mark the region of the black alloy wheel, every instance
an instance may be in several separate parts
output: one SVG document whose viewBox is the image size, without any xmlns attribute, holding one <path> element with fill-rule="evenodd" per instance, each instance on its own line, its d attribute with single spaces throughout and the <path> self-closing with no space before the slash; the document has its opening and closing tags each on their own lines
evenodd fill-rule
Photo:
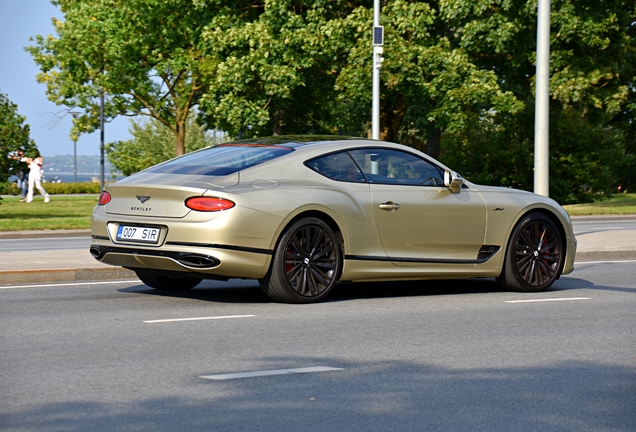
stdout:
<svg viewBox="0 0 636 432">
<path fill-rule="evenodd" d="M 512 232 L 502 273 L 497 279 L 501 284 L 512 291 L 529 292 L 539 292 L 547 290 L 560 276 L 563 268 L 565 251 L 564 244 L 561 234 L 554 222 L 548 217 L 540 213 L 531 213 L 522 219 Z"/>
<path fill-rule="evenodd" d="M 259 281 L 266 294 L 274 300 L 289 303 L 312 303 L 317 302 L 325 298 L 333 288 L 339 276 L 342 263 L 340 246 L 336 236 L 329 226 L 319 219 L 311 217 L 298 220 L 285 230 L 277 246 L 268 275 Z"/>
</svg>

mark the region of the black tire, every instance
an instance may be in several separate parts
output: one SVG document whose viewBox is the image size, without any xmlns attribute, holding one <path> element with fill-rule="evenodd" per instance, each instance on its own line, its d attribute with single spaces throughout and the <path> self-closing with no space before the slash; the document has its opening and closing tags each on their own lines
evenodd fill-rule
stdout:
<svg viewBox="0 0 636 432">
<path fill-rule="evenodd" d="M 565 251 L 563 238 L 555 223 L 548 217 L 540 213 L 530 213 L 523 218 L 514 229 L 509 240 L 504 264 L 501 275 L 496 279 L 502 286 L 512 291 L 521 292 L 541 292 L 547 290 L 560 276 L 563 268 Z"/>
<path fill-rule="evenodd" d="M 313 303 L 321 301 L 330 293 L 341 273 L 342 261 L 342 255 L 338 239 L 328 225 L 319 219 L 312 217 L 308 217 L 299 220 L 290 225 L 283 233 L 276 247 L 270 268 L 266 276 L 259 280 L 262 289 L 272 300 L 287 303 Z"/>
<path fill-rule="evenodd" d="M 200 283 L 202 279 L 183 276 L 171 276 L 155 275 L 140 271 L 135 271 L 136 275 L 142 282 L 150 287 L 158 290 L 175 291 L 184 291 L 192 289 Z"/>
</svg>

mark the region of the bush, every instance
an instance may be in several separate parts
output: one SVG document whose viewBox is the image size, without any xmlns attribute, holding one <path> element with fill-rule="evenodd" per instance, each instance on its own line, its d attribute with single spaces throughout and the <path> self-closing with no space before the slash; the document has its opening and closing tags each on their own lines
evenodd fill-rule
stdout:
<svg viewBox="0 0 636 432">
<path fill-rule="evenodd" d="M 100 183 L 96 182 L 88 182 L 66 183 L 47 183 L 49 182 L 43 184 L 43 186 L 48 193 L 53 195 L 64 194 L 100 194 Z"/>
</svg>

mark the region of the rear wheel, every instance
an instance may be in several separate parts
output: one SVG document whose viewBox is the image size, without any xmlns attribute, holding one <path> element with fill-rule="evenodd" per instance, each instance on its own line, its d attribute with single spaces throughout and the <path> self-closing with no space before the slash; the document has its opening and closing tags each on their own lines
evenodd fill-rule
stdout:
<svg viewBox="0 0 636 432">
<path fill-rule="evenodd" d="M 497 279 L 500 284 L 511 291 L 526 292 L 539 292 L 547 290 L 561 274 L 564 258 L 564 243 L 561 235 L 555 223 L 548 217 L 539 213 L 531 213 L 522 219 L 514 229 L 509 241 L 503 271 Z"/>
<path fill-rule="evenodd" d="M 182 276 L 171 276 L 155 275 L 140 271 L 135 271 L 136 275 L 142 282 L 150 287 L 160 290 L 175 291 L 185 291 L 193 288 L 199 284 L 202 279 Z"/>
<path fill-rule="evenodd" d="M 264 278 L 259 280 L 264 291 L 272 300 L 289 303 L 313 303 L 323 300 L 333 288 L 339 276 L 342 264 L 341 250 L 336 236 L 328 225 L 316 218 L 310 217 L 298 220 L 286 229 L 277 245 L 269 272 Z"/>
</svg>

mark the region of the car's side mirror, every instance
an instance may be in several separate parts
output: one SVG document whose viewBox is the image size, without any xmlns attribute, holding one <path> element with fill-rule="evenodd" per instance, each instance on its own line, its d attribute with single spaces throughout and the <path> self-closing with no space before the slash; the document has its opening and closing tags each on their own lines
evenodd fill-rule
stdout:
<svg viewBox="0 0 636 432">
<path fill-rule="evenodd" d="M 444 174 L 444 182 L 447 187 L 449 187 L 450 191 L 455 194 L 460 194 L 461 188 L 464 183 L 464 179 L 458 173 L 446 170 Z"/>
</svg>

